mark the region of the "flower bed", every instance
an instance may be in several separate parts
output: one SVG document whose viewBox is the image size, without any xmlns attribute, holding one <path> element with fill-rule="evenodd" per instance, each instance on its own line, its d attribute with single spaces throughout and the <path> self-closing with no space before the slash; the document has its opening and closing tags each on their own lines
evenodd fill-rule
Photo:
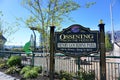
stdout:
<svg viewBox="0 0 120 80">
<path fill-rule="evenodd" d="M 5 73 L 6 74 L 10 75 L 17 78 L 17 79 L 22 80 L 49 80 L 49 75 L 46 75 L 46 72 L 44 72 L 43 73 L 42 68 L 40 65 L 39 67 L 37 66 L 31 67 L 33 66 L 23 66 L 21 63 L 21 59 L 19 55 L 19 57 L 17 56 L 11 56 L 8 60 L 0 59 L 0 71 Z M 95 75 L 94 71 L 91 71 L 87 72 L 82 69 L 75 74 L 69 73 L 66 71 L 55 72 L 54 76 L 54 80 L 87 80 L 87 79 L 91 80 L 95 80 Z"/>
<path fill-rule="evenodd" d="M 15 77 L 20 80 L 49 80 L 49 77 L 45 75 L 42 74 L 42 67 L 41 66 L 39 67 L 35 66 L 35 67 L 28 66 L 24 66 L 19 62 L 21 62 L 21 58 L 18 56 L 12 56 L 7 60 L 0 58 L 0 72 L 2 72 L 11 76 Z M 54 79 L 57 80 L 59 79 Z"/>
</svg>

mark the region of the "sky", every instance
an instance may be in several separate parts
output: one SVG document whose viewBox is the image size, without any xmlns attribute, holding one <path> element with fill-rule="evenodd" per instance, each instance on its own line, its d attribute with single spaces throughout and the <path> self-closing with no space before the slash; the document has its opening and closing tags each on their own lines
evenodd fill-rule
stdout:
<svg viewBox="0 0 120 80">
<path fill-rule="evenodd" d="M 115 31 L 120 30 L 120 0 L 74 0 L 77 2 L 82 6 L 87 2 L 93 1 L 97 3 L 89 8 L 82 7 L 75 11 L 70 14 L 70 17 L 75 21 L 73 22 L 67 21 L 63 23 L 62 24 L 62 29 L 65 28 L 66 28 L 73 24 L 79 24 L 83 26 L 91 29 L 92 30 L 99 30 L 98 24 L 99 24 L 100 19 L 102 19 L 105 24 L 105 31 L 112 31 L 111 25 L 110 10 L 110 3 L 113 3 L 112 9 L 113 13 L 113 19 L 114 29 Z M 0 0 L 0 10 L 4 15 L 2 19 L 3 19 L 8 22 L 11 23 L 12 23 L 16 22 L 16 18 L 22 17 L 22 18 L 26 19 L 28 16 L 29 18 L 30 12 L 25 9 L 21 4 L 21 0 Z M 6 44 L 7 45 L 23 45 L 30 40 L 31 33 L 32 34 L 34 33 L 22 23 L 21 22 L 22 26 L 18 26 L 19 28 L 19 30 L 15 33 L 7 38 L 7 40 L 11 40 L 9 41 L 11 42 L 7 41 Z M 39 34 L 40 33 L 36 32 L 37 38 L 37 42 L 39 42 Z M 4 37 L 6 37 L 5 33 L 4 35 L 3 33 Z M 8 27 L 6 26 L 8 25 L 4 26 L 2 27 Z"/>
</svg>

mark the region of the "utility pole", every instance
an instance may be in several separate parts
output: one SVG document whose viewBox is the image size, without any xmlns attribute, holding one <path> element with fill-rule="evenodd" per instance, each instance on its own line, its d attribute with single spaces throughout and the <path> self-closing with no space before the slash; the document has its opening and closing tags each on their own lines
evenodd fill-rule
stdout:
<svg viewBox="0 0 120 80">
<path fill-rule="evenodd" d="M 113 18 L 113 14 L 112 9 L 113 5 L 111 3 L 110 5 L 110 14 L 111 22 L 112 34 L 112 42 L 114 45 L 114 31 Z"/>
<path fill-rule="evenodd" d="M 112 0 L 110 4 L 110 14 L 111 22 L 112 34 L 112 41 L 113 47 L 113 51 L 112 55 L 116 55 L 114 53 L 114 42 L 115 44 L 114 35 L 114 30 L 113 17 L 113 7 L 116 1 L 117 0 Z"/>
</svg>

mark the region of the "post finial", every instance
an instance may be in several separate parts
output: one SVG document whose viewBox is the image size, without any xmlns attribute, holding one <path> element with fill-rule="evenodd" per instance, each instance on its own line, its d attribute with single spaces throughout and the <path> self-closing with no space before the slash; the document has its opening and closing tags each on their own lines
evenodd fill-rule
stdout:
<svg viewBox="0 0 120 80">
<path fill-rule="evenodd" d="M 103 24 L 103 20 L 101 19 L 99 23 L 102 24 Z"/>
</svg>

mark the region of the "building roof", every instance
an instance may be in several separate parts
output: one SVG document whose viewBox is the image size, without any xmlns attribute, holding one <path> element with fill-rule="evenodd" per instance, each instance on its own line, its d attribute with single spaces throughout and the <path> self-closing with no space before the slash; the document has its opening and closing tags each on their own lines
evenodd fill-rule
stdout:
<svg viewBox="0 0 120 80">
<path fill-rule="evenodd" d="M 4 45 L 7 40 L 1 33 L 0 36 L 0 49 L 1 51 Z"/>
<path fill-rule="evenodd" d="M 1 33 L 0 35 L 0 40 L 2 40 L 7 41 L 7 40 Z"/>
</svg>

